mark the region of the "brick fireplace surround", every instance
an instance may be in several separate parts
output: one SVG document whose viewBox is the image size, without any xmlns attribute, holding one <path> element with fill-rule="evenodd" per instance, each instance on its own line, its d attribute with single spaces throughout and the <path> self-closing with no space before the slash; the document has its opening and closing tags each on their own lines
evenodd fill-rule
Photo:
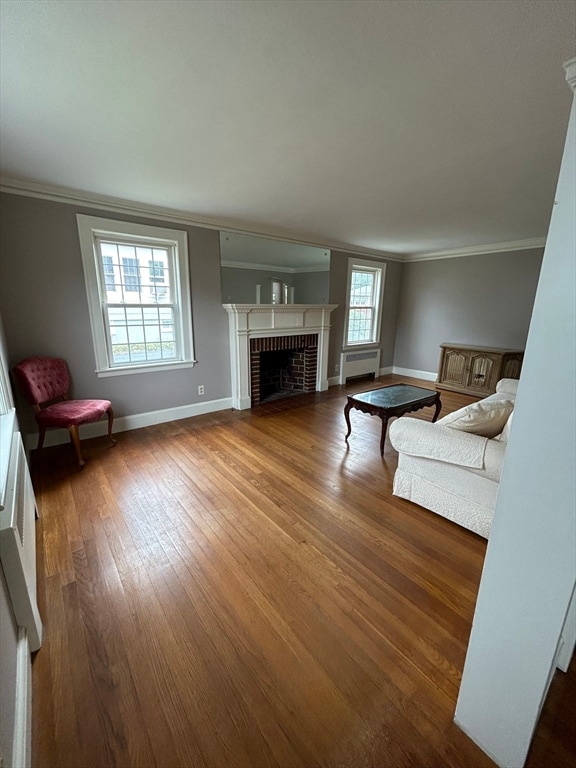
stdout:
<svg viewBox="0 0 576 768">
<path fill-rule="evenodd" d="M 251 402 L 253 406 L 262 402 L 265 398 L 265 389 L 271 389 L 305 392 L 313 392 L 316 388 L 318 341 L 318 334 L 312 334 L 256 338 L 250 339 Z M 274 374 L 262 361 L 267 354 L 287 352 L 286 369 L 282 368 L 279 362 L 273 366 Z"/>
<path fill-rule="evenodd" d="M 265 351 L 296 349 L 303 351 L 304 362 L 303 380 L 304 392 L 328 390 L 328 355 L 330 324 L 330 314 L 338 305 L 281 305 L 223 304 L 229 318 L 229 330 L 232 394 L 232 406 L 239 410 L 246 409 L 260 402 L 259 379 L 260 354 Z"/>
</svg>

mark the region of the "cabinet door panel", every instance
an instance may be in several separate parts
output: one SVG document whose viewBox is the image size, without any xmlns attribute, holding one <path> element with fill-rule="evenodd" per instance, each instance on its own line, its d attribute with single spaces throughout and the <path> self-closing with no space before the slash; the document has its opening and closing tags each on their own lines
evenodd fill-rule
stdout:
<svg viewBox="0 0 576 768">
<path fill-rule="evenodd" d="M 469 354 L 465 354 L 457 350 L 448 350 L 445 354 L 442 375 L 442 381 L 448 384 L 457 384 L 466 385 L 467 379 L 467 371 Z"/>
<path fill-rule="evenodd" d="M 522 365 L 522 357 L 519 356 L 515 357 L 510 357 L 505 359 L 502 372 L 502 378 L 506 378 L 519 379 L 521 371 Z"/>
<path fill-rule="evenodd" d="M 495 380 L 497 373 L 498 359 L 490 355 L 478 353 L 480 354 L 472 354 L 470 362 L 470 370 L 468 382 L 469 386 L 475 389 L 488 392 L 493 391 L 495 384 Z"/>
</svg>

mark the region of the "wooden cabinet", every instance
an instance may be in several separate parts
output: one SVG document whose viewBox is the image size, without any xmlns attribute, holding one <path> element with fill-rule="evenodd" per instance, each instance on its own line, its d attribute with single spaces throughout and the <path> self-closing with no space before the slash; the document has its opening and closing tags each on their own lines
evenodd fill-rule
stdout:
<svg viewBox="0 0 576 768">
<path fill-rule="evenodd" d="M 440 361 L 437 382 L 437 388 L 465 393 L 473 395 L 485 396 L 495 392 L 497 382 L 503 378 L 519 378 L 524 354 L 524 350 L 519 350 L 485 347 L 472 347 L 468 345 L 444 343 L 441 346 Z"/>
</svg>

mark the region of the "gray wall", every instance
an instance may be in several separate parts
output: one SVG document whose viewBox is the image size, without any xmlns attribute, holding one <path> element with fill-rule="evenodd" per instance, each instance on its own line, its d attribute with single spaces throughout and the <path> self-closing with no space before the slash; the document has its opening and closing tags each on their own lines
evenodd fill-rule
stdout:
<svg viewBox="0 0 576 768">
<path fill-rule="evenodd" d="M 100 396 L 111 399 L 119 417 L 229 397 L 231 393 L 227 316 L 222 305 L 219 232 L 21 196 L 4 194 L 0 198 L 0 309 L 4 322 L 10 365 L 31 354 L 63 355 L 68 360 L 73 376 L 73 394 L 78 397 Z M 137 374 L 99 379 L 94 372 L 95 364 L 76 221 L 76 212 L 186 230 L 188 235 L 195 348 L 198 363 L 193 369 Z M 434 372 L 438 366 L 439 344 L 445 341 L 524 348 L 541 261 L 541 250 L 407 263 L 387 260 L 381 335 L 381 367 L 396 367 Z M 343 345 L 348 260 L 353 254 L 331 251 L 328 301 L 339 306 L 332 314 L 328 376 L 335 377 Z M 308 303 L 312 295 L 303 288 L 327 281 L 327 273 L 285 274 L 285 282 L 300 282 L 298 302 Z M 22 431 L 34 431 L 29 408 L 20 408 Z M 197 396 L 198 384 L 205 385 L 205 397 Z M 252 288 L 257 281 L 254 272 L 249 276 Z M 245 275 L 247 271 L 224 269 Z"/>
<path fill-rule="evenodd" d="M 3 320 L 10 366 L 25 356 L 41 354 L 66 357 L 71 371 L 74 397 L 105 397 L 113 401 L 116 416 L 127 416 L 231 396 L 228 330 L 228 320 L 221 301 L 219 235 L 216 231 L 146 219 L 121 214 L 21 196 L 5 194 L 0 199 L 0 309 Z M 78 212 L 97 216 L 176 228 L 187 231 L 188 239 L 196 366 L 188 369 L 97 378 L 76 218 Z M 29 431 L 32 423 L 29 408 L 19 408 L 23 431 Z M 198 397 L 197 391 L 198 384 L 205 384 L 205 397 Z"/>
<path fill-rule="evenodd" d="M 271 303 L 271 279 L 281 280 L 289 286 L 293 287 L 293 274 L 279 270 L 274 272 L 263 270 L 229 267 L 223 266 L 221 271 L 222 279 L 222 303 L 256 303 L 256 285 L 261 284 L 261 304 Z"/>
<path fill-rule="evenodd" d="M 371 261 L 370 257 L 359 257 L 346 252 L 332 251 L 330 261 L 330 302 L 339 305 L 331 314 L 331 329 L 328 368 L 328 378 L 334 377 L 338 375 L 336 368 L 340 361 L 340 355 L 343 349 L 347 298 L 346 294 L 348 262 L 350 258 L 360 258 L 364 261 Z M 381 353 L 380 367 L 388 367 L 393 365 L 401 274 L 404 265 L 400 262 L 374 259 L 376 266 L 386 262 L 386 271 L 384 288 L 380 343 Z"/>
<path fill-rule="evenodd" d="M 394 366 L 429 372 L 437 371 L 440 343 L 448 342 L 524 349 L 527 336 L 543 253 L 541 249 L 404 263 L 399 300 L 398 329 L 394 354 Z"/>
</svg>

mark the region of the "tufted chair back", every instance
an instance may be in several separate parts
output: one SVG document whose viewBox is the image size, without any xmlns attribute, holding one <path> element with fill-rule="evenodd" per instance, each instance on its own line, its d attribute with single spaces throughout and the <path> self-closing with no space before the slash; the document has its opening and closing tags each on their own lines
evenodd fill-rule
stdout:
<svg viewBox="0 0 576 768">
<path fill-rule="evenodd" d="M 37 356 L 24 359 L 13 368 L 14 375 L 23 393 L 31 404 L 37 408 L 44 403 L 66 397 L 69 389 L 70 379 L 67 363 L 64 359 Z"/>
</svg>

